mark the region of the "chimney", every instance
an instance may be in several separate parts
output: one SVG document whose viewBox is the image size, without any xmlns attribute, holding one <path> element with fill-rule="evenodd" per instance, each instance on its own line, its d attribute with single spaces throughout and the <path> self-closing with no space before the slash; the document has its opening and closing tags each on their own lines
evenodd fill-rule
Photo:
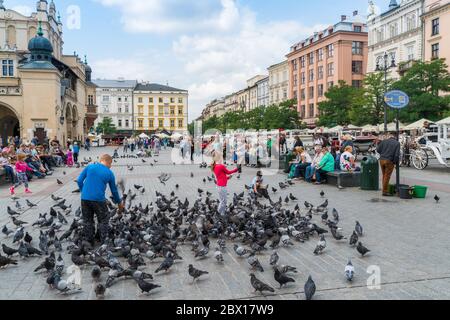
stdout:
<svg viewBox="0 0 450 320">
<path fill-rule="evenodd" d="M 357 16 L 358 14 L 358 10 L 356 10 L 353 12 L 353 16 Z"/>
<path fill-rule="evenodd" d="M 346 15 L 341 15 L 341 22 L 346 21 L 347 17 Z"/>
</svg>

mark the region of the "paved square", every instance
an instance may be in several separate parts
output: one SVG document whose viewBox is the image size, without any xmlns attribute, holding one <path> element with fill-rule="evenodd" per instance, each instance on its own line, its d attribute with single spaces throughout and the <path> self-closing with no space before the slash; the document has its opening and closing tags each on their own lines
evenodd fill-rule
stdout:
<svg viewBox="0 0 450 320">
<path fill-rule="evenodd" d="M 195 261 L 189 244 L 179 246 L 178 251 L 183 260 L 176 263 L 168 274 L 154 274 L 162 259 L 151 261 L 145 259 L 147 265 L 143 270 L 155 276 L 153 282 L 162 286 L 147 296 L 141 294 L 133 279 L 121 280 L 107 290 L 106 299 L 178 299 L 304 299 L 303 287 L 310 274 L 318 287 L 315 299 L 344 299 L 353 300 L 376 299 L 450 299 L 450 244 L 448 233 L 450 226 L 450 170 L 433 167 L 422 172 L 411 169 L 403 169 L 402 183 L 428 185 L 430 189 L 427 199 L 406 201 L 394 198 L 386 202 L 371 201 L 381 198 L 379 192 L 367 192 L 356 189 L 339 190 L 330 186 L 321 187 L 300 183 L 274 195 L 274 199 L 283 198 L 292 193 L 299 199 L 298 203 L 302 209 L 305 199 L 317 206 L 324 201 L 319 194 L 323 189 L 330 204 L 329 209 L 335 208 L 339 211 L 344 235 L 350 237 L 357 219 L 364 226 L 365 234 L 361 240 L 372 252 L 362 259 L 354 248 L 349 247 L 348 241 L 337 242 L 328 234 L 326 238 L 328 246 L 322 255 L 316 257 L 313 252 L 318 240 L 316 235 L 304 244 L 295 241 L 294 247 L 277 249 L 280 256 L 280 264 L 296 266 L 300 272 L 292 277 L 297 281 L 266 297 L 254 293 L 249 277 L 250 269 L 246 259 L 237 257 L 232 248 L 234 244 L 228 240 L 223 264 L 218 264 L 210 251 L 208 259 Z M 126 191 L 136 184 L 144 186 L 147 192 L 137 197 L 136 202 L 145 204 L 156 201 L 155 190 L 168 196 L 178 183 L 180 187 L 176 194 L 182 201 L 187 197 L 192 205 L 197 197 L 197 187 L 213 192 L 213 199 L 217 198 L 215 186 L 210 182 L 204 183 L 203 179 L 211 175 L 210 169 L 200 169 L 198 165 L 173 165 L 169 151 L 163 151 L 154 167 L 137 159 L 119 159 L 113 168 L 117 178 L 126 180 Z M 42 262 L 44 258 L 28 258 L 24 260 L 16 257 L 19 266 L 10 266 L 0 270 L 0 299 L 42 299 L 61 300 L 96 299 L 90 265 L 82 270 L 82 291 L 72 295 L 62 295 L 48 287 L 45 274 L 36 274 L 32 271 Z M 69 219 L 69 224 L 74 216 L 73 212 L 80 206 L 79 194 L 72 193 L 77 187 L 74 181 L 82 169 L 57 169 L 54 176 L 31 184 L 33 195 L 29 197 L 19 194 L 21 204 L 26 207 L 25 198 L 39 205 L 36 209 L 28 209 L 19 217 L 30 224 L 25 228 L 34 238 L 33 245 L 38 247 L 39 229 L 31 226 L 40 213 L 46 213 L 55 202 L 49 196 L 54 195 L 66 199 L 73 209 Z M 6 209 L 8 205 L 15 209 L 15 204 L 8 195 L 7 185 L 1 185 L 0 190 L 0 226 L 15 230 Z M 274 287 L 279 288 L 269 264 L 271 249 L 258 256 L 266 272 L 256 274 L 258 278 Z M 244 183 L 249 184 L 257 171 L 246 167 L 239 181 L 235 176 L 230 182 L 229 189 L 230 193 L 243 191 Z M 191 262 L 198 269 L 206 270 L 210 273 L 194 284 L 188 274 L 188 266 Z M 352 259 L 356 273 L 354 282 L 350 284 L 345 281 L 344 269 L 348 259 Z M 367 286 L 371 270 L 380 270 L 380 289 L 371 289 Z M 287 179 L 284 174 L 265 177 L 265 182 L 274 186 Z M 81 155 L 81 159 L 85 156 L 95 157 L 106 152 L 112 154 L 113 148 L 100 148 Z M 162 173 L 169 173 L 172 177 L 164 187 L 156 178 Z M 11 238 L 0 234 L 0 243 L 16 248 Z M 71 264 L 71 260 L 65 249 L 70 243 L 65 241 L 63 257 L 67 268 Z M 314 222 L 324 228 L 319 215 L 313 217 Z M 437 205 L 432 198 L 438 193 L 442 201 Z M 211 239 L 211 251 L 216 247 L 216 239 Z M 297 202 L 291 202 L 285 207 L 293 209 Z M 101 280 L 106 281 L 108 271 L 104 271 Z M 126 166 L 132 164 L 135 168 L 131 173 Z M 57 177 L 65 183 L 61 186 L 56 183 Z M 194 178 L 189 177 L 192 171 Z"/>
</svg>

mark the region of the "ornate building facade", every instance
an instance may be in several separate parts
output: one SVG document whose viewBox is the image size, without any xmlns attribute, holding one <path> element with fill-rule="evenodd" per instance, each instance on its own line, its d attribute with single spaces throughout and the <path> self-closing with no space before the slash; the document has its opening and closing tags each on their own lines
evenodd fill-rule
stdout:
<svg viewBox="0 0 450 320">
<path fill-rule="evenodd" d="M 0 7 L 0 60 L 2 64 L 2 71 L 0 79 L 0 134 L 3 144 L 12 136 L 19 136 L 25 141 L 29 141 L 36 136 L 42 143 L 46 140 L 55 138 L 64 143 L 69 139 L 83 139 L 87 130 L 86 113 L 87 99 L 86 70 L 87 66 L 75 55 L 63 55 L 62 25 L 60 19 L 56 17 L 56 9 L 53 1 L 48 5 L 47 1 L 38 1 L 36 11 L 27 17 L 15 11 L 5 8 L 2 1 Z"/>
</svg>

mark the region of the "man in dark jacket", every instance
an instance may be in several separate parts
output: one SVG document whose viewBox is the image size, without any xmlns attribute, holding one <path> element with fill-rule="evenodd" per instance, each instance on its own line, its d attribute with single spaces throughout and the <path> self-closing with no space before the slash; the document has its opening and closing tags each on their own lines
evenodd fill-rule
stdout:
<svg viewBox="0 0 450 320">
<path fill-rule="evenodd" d="M 380 164 L 382 172 L 383 178 L 383 196 L 393 196 L 389 191 L 389 183 L 393 172 L 396 165 L 400 160 L 400 144 L 391 133 L 388 138 L 384 140 L 378 145 L 377 150 L 380 155 Z"/>
</svg>

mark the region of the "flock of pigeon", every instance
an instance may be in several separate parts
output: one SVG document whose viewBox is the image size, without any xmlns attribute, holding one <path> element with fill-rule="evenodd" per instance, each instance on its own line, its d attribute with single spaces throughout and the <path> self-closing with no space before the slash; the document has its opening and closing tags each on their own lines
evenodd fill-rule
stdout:
<svg viewBox="0 0 450 320">
<path fill-rule="evenodd" d="M 317 246 L 311 254 L 320 255 L 326 251 L 328 233 L 334 241 L 345 241 L 363 257 L 370 252 L 359 240 L 363 235 L 363 227 L 356 221 L 355 229 L 347 240 L 339 226 L 340 216 L 336 209 L 329 210 L 328 200 L 317 207 L 307 201 L 301 209 L 297 198 L 291 193 L 283 200 L 281 196 L 276 203 L 270 199 L 265 203 L 245 192 L 234 194 L 225 218 L 217 214 L 218 202 L 211 193 L 198 188 L 198 198 L 191 204 L 186 198 L 183 202 L 176 193 L 179 185 L 168 196 L 156 191 L 156 201 L 142 205 L 136 196 L 145 194 L 145 188 L 136 184 L 126 192 L 124 180 L 118 182 L 126 204 L 125 212 L 120 212 L 114 204 L 108 203 L 110 218 L 110 236 L 104 244 L 94 248 L 82 239 L 82 217 L 80 207 L 73 213 L 72 206 L 65 205 L 67 200 L 51 195 L 53 203 L 48 213 L 40 214 L 38 219 L 31 223 L 20 220 L 21 213 L 27 210 L 35 210 L 38 206 L 27 199 L 25 207 L 16 198 L 15 208 L 7 207 L 7 213 L 11 219 L 11 223 L 2 227 L 2 234 L 9 244 L 3 243 L 0 255 L 0 269 L 20 264 L 20 259 L 37 259 L 35 273 L 42 274 L 49 288 L 63 294 L 69 294 L 81 290 L 80 284 L 71 276 L 74 268 L 89 268 L 97 297 L 103 298 L 107 289 L 112 290 L 117 281 L 128 279 L 135 282 L 140 291 L 147 294 L 160 287 L 154 280 L 152 274 L 145 272 L 149 263 L 159 263 L 153 274 L 169 273 L 174 264 L 184 261 L 177 250 L 180 246 L 190 246 L 194 261 L 211 258 L 220 264 L 225 264 L 224 253 L 231 248 L 231 253 L 248 262 L 250 283 L 256 292 L 276 292 L 273 287 L 257 278 L 257 274 L 265 271 L 266 266 L 262 258 L 265 251 L 271 250 L 269 265 L 280 288 L 296 282 L 292 275 L 299 272 L 296 267 L 279 264 L 280 258 L 277 248 L 290 247 L 318 238 Z M 316 284 L 310 275 L 304 286 L 304 292 L 307 300 L 312 300 L 316 290 Z M 190 264 L 186 270 L 193 282 L 209 273 Z M 344 277 L 351 283 L 356 273 L 351 260 L 344 267 Z M 164 186 L 172 176 L 162 173 L 158 178 Z M 294 183 L 288 181 L 278 185 L 284 191 Z M 214 182 L 214 177 L 207 176 L 202 182 Z M 288 209 L 287 204 L 296 203 L 295 209 Z M 29 234 L 36 234 L 39 230 L 39 238 L 35 239 Z M 279 191 L 272 187 L 271 192 L 275 194 Z M 207 164 L 201 164 L 199 168 L 207 168 Z M 217 244 L 212 251 L 212 241 Z M 321 197 L 326 197 L 322 190 Z M 70 265 L 70 272 L 65 265 Z"/>
</svg>

